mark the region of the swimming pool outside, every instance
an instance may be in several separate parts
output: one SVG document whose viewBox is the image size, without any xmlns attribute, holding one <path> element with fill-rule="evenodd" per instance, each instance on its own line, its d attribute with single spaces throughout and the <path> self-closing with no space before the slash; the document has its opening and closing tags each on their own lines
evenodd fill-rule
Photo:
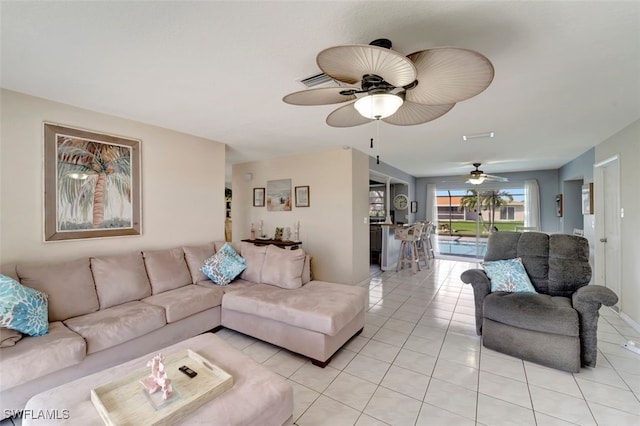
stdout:
<svg viewBox="0 0 640 426">
<path fill-rule="evenodd" d="M 438 254 L 452 256 L 475 257 L 483 258 L 486 252 L 486 240 L 483 239 L 476 243 L 475 239 L 469 240 L 455 239 L 451 240 L 447 240 L 439 238 L 436 245 Z"/>
</svg>

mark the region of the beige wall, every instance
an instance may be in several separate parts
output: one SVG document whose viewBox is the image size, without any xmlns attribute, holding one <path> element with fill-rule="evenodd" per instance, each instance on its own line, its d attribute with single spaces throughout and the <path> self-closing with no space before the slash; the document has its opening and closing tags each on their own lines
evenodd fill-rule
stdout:
<svg viewBox="0 0 640 426">
<path fill-rule="evenodd" d="M 225 147 L 221 143 L 29 96 L 4 90 L 0 94 L 1 117 L 0 174 L 1 204 L 0 209 L 0 262 L 5 263 L 21 261 L 52 261 L 77 258 L 83 256 L 125 252 L 129 250 L 164 248 L 224 239 L 224 222 L 225 216 L 224 191 Z M 47 121 L 141 140 L 142 236 L 43 243 L 43 150 L 42 129 L 43 121 Z"/>
<path fill-rule="evenodd" d="M 295 222 L 300 221 L 300 239 L 303 243 L 302 248 L 313 257 L 313 271 L 315 279 L 340 283 L 353 284 L 368 277 L 368 248 L 369 242 L 368 225 L 364 220 L 368 215 L 368 156 L 358 151 L 349 149 L 306 154 L 232 165 L 232 200 L 233 240 L 238 241 L 250 237 L 251 222 L 257 225 L 263 220 L 265 234 L 273 236 L 275 227 L 291 227 L 292 233 Z M 310 208 L 295 208 L 295 198 L 292 194 L 292 210 L 288 212 L 269 212 L 266 207 L 252 207 L 253 188 L 267 186 L 267 180 L 292 179 L 292 192 L 296 186 L 310 185 Z M 251 180 L 246 180 L 247 173 L 251 173 Z"/>
<path fill-rule="evenodd" d="M 369 227 L 368 217 L 369 213 L 369 156 L 357 150 L 352 150 L 352 208 L 351 217 L 353 221 L 352 272 L 352 282 L 357 283 L 369 277 L 370 254 Z"/>
<path fill-rule="evenodd" d="M 636 324 L 640 324 L 640 264 L 638 260 L 640 256 L 640 198 L 638 188 L 640 180 L 640 168 L 638 164 L 640 160 L 640 119 L 596 147 L 595 154 L 596 164 L 615 155 L 619 155 L 620 179 L 620 207 L 624 209 L 624 216 L 621 220 L 621 261 L 622 265 L 621 288 L 621 312 L 631 318 Z M 598 227 L 598 211 L 595 211 L 596 225 Z"/>
</svg>

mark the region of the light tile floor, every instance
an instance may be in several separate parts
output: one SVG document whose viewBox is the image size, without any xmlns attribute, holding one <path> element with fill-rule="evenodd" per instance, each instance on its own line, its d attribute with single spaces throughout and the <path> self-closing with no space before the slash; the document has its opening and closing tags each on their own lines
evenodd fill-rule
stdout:
<svg viewBox="0 0 640 426">
<path fill-rule="evenodd" d="M 230 330 L 222 329 L 217 333 L 236 347 L 287 379 L 294 387 L 294 422 L 300 426 L 331 425 L 488 425 L 640 425 L 640 356 L 619 346 L 630 338 L 640 342 L 640 335 L 608 307 L 600 310 L 598 367 L 583 368 L 579 374 L 571 374 L 547 368 L 485 349 L 475 331 L 473 289 L 459 280 L 460 274 L 476 264 L 439 259 L 431 262 L 431 267 L 414 274 L 408 268 L 400 272 L 384 272 L 359 284 L 369 288 L 369 308 L 364 331 L 345 345 L 325 369 L 316 368 L 305 358 Z"/>
<path fill-rule="evenodd" d="M 414 274 L 408 270 L 382 273 L 359 284 L 369 288 L 369 306 L 366 325 L 361 335 L 355 337 L 340 350 L 325 369 L 316 368 L 305 358 L 231 330 L 223 329 L 216 333 L 234 346 L 287 379 L 294 388 L 294 421 L 297 426 L 338 425 L 448 425 L 600 425 L 605 426 L 640 425 L 640 356 L 620 347 L 628 339 L 640 340 L 640 334 L 608 308 L 602 308 L 598 333 L 598 367 L 584 368 L 576 375 L 543 367 L 486 349 L 475 332 L 472 288 L 460 282 L 459 275 L 476 264 L 439 259 L 431 262 L 431 267 Z M 0 422 L 2 426 L 9 426 L 11 422 Z"/>
</svg>

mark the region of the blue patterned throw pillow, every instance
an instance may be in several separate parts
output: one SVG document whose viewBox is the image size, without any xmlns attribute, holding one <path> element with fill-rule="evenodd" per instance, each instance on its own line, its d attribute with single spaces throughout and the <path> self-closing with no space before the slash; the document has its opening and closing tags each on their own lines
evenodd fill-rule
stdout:
<svg viewBox="0 0 640 426">
<path fill-rule="evenodd" d="M 237 261 L 243 264 L 245 263 L 245 259 L 235 251 L 231 245 L 227 243 L 225 243 L 216 254 L 220 254 L 226 256 L 231 256 Z"/>
<path fill-rule="evenodd" d="M 31 336 L 40 336 L 46 334 L 48 330 L 48 298 L 46 294 L 22 285 L 11 278 L 0 274 L 0 326 L 15 330 Z"/>
<path fill-rule="evenodd" d="M 230 245 L 225 243 L 219 251 L 211 257 L 205 260 L 204 264 L 201 271 L 215 283 L 219 285 L 227 285 L 243 271 L 246 269 L 245 259 L 238 255 Z"/>
<path fill-rule="evenodd" d="M 482 266 L 491 281 L 491 292 L 501 291 L 510 292 L 522 292 L 537 293 L 530 280 L 523 265 L 521 258 L 484 262 Z"/>
</svg>

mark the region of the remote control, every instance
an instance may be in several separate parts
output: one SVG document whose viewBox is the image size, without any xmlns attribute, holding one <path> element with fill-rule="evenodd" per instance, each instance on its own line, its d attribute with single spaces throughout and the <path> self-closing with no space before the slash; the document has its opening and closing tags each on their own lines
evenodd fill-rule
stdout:
<svg viewBox="0 0 640 426">
<path fill-rule="evenodd" d="M 191 378 L 195 377 L 197 374 L 196 372 L 185 365 L 180 367 L 179 366 L 179 370 Z"/>
</svg>

